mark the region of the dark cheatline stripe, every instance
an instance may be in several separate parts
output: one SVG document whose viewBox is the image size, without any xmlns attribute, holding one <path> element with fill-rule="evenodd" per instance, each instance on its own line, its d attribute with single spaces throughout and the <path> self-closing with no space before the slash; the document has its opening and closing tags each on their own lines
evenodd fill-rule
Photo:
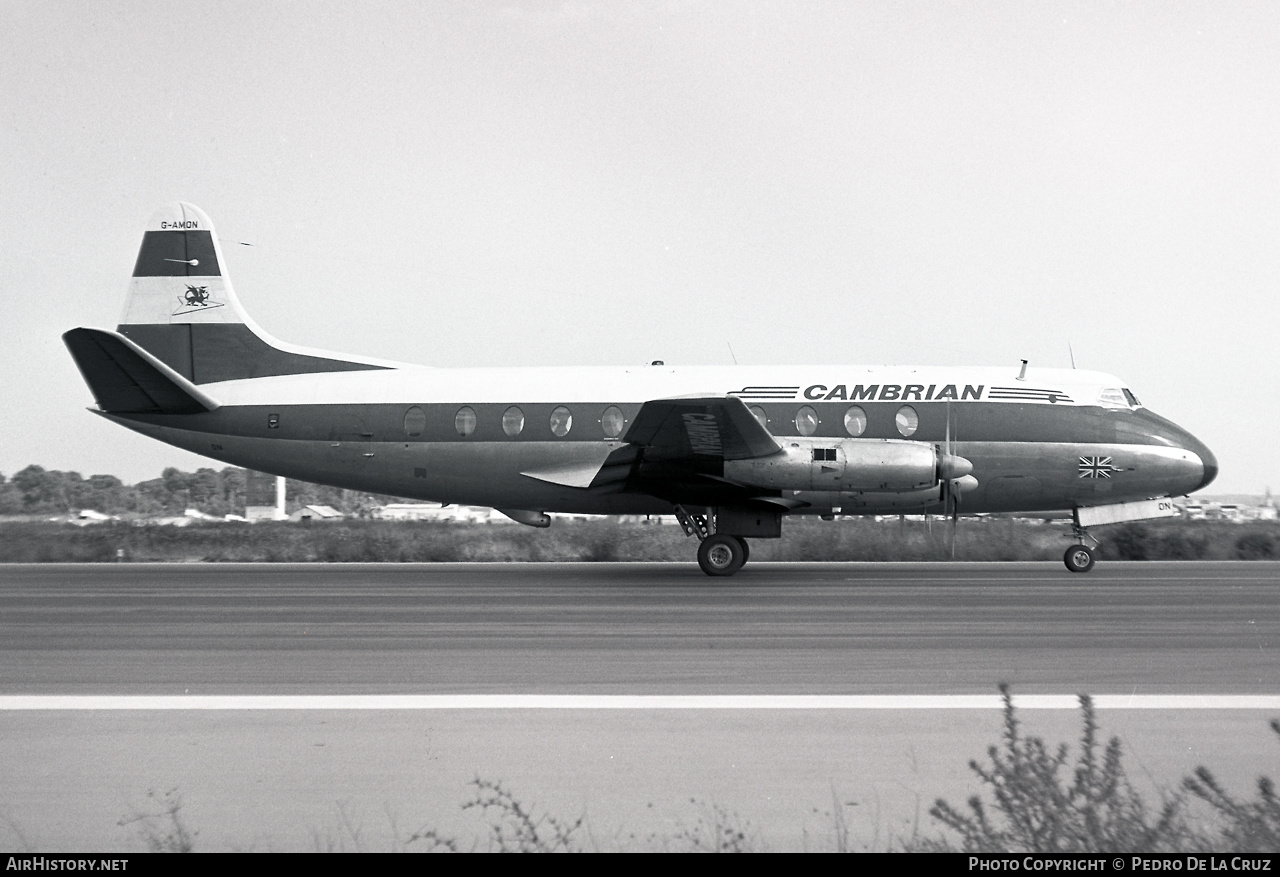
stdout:
<svg viewBox="0 0 1280 877">
<path fill-rule="evenodd" d="M 558 402 L 524 403 L 514 398 L 490 403 L 461 400 L 434 403 L 420 399 L 391 403 L 320 403 L 225 406 L 208 415 L 196 415 L 187 428 L 233 436 L 268 436 L 294 440 L 324 440 L 330 438 L 339 418 L 358 418 L 361 427 L 352 433 L 373 433 L 377 441 L 477 443 L 503 443 L 598 440 L 605 438 L 598 420 L 606 406 L 617 405 L 634 424 L 642 405 L 615 399 L 568 403 L 575 419 L 569 435 L 562 439 L 551 432 L 548 419 Z M 959 423 L 953 405 L 951 429 L 960 431 L 960 442 L 1038 442 L 1144 444 L 1188 447 L 1204 459 L 1209 452 L 1177 426 L 1144 410 L 1127 413 L 1032 404 L 998 403 L 967 403 L 964 420 Z M 868 403 L 868 439 L 901 438 L 894 424 L 895 403 Z M 946 429 L 945 404 L 923 403 L 919 407 L 921 425 L 915 439 L 942 443 Z M 780 438 L 794 436 L 794 429 L 781 416 L 794 414 L 795 404 L 764 403 Z M 507 436 L 502 427 L 503 412 L 512 404 L 519 404 L 525 415 L 525 427 L 518 436 Z M 456 430 L 456 414 L 464 404 L 476 411 L 476 430 L 464 438 Z M 408 408 L 418 407 L 427 421 L 410 432 L 404 427 Z M 822 409 L 820 430 L 840 421 L 838 407 Z M 268 428 L 269 415 L 278 415 L 276 428 Z M 1123 433 L 1114 427 L 1117 420 L 1128 421 Z M 839 440 L 833 429 L 830 439 Z"/>
<path fill-rule="evenodd" d="M 224 324 L 120 325 L 116 330 L 196 384 L 239 379 L 285 375 L 369 370 L 379 370 L 386 367 L 288 352 L 270 346 L 247 326 L 240 323 Z"/>
<path fill-rule="evenodd" d="M 220 276 L 220 269 L 213 243 L 211 232 L 202 230 L 184 231 L 149 231 L 145 233 L 133 274 L 134 277 L 179 276 Z M 196 260 L 198 264 L 191 265 L 189 260 Z"/>
</svg>

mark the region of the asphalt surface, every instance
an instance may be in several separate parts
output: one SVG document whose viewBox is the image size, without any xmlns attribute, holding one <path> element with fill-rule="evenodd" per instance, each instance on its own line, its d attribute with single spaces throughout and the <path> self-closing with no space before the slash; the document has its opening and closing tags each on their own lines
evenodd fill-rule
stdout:
<svg viewBox="0 0 1280 877">
<path fill-rule="evenodd" d="M 1280 691 L 1280 563 L 1106 563 L 1087 576 L 1070 575 L 1059 564 L 754 564 L 729 580 L 708 580 L 692 564 L 454 565 L 206 565 L 0 566 L 0 695 L 93 694 L 990 694 L 1005 680 L 1020 694 L 1275 694 Z M 903 838 L 938 832 L 926 811 L 938 796 L 958 805 L 982 790 L 967 765 L 1001 739 L 1001 715 L 994 709 L 772 710 L 768 709 L 140 710 L 0 710 L 0 850 L 135 852 L 168 835 L 174 802 L 200 850 L 393 850 L 423 846 L 405 839 L 426 828 L 456 839 L 461 849 L 492 849 L 490 822 L 473 807 L 476 779 L 499 783 L 536 816 L 585 819 L 574 845 L 601 850 L 685 850 L 727 826 L 741 830 L 748 850 L 890 849 Z M 1269 710 L 1101 709 L 1102 732 L 1122 739 L 1129 776 L 1154 800 L 1203 763 L 1229 788 L 1248 798 L 1259 773 L 1277 774 Z M 1020 727 L 1053 743 L 1079 741 L 1081 716 L 1074 710 L 1025 710 Z"/>
<path fill-rule="evenodd" d="M 359 694 L 404 693 L 779 694 L 989 694 L 1003 681 L 1020 693 L 1273 694 L 1280 690 L 1280 563 L 1102 563 L 1087 575 L 1071 575 L 1059 564 L 753 564 L 731 579 L 708 579 L 692 564 L 155 565 L 10 565 L 0 567 L 0 694 Z"/>
</svg>

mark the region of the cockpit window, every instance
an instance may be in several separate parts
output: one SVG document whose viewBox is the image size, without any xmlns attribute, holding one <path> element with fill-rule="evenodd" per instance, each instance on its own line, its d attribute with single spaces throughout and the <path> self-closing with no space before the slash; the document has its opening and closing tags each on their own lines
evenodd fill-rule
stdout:
<svg viewBox="0 0 1280 877">
<path fill-rule="evenodd" d="M 1107 388 L 1102 390 L 1099 398 L 1099 402 L 1102 406 L 1109 407 L 1119 407 L 1128 408 L 1129 404 L 1123 392 L 1120 388 Z"/>
<path fill-rule="evenodd" d="M 1131 391 L 1126 388 L 1107 388 L 1102 390 L 1099 399 L 1099 404 L 1105 407 L 1130 409 L 1140 407 L 1140 403 Z"/>
</svg>

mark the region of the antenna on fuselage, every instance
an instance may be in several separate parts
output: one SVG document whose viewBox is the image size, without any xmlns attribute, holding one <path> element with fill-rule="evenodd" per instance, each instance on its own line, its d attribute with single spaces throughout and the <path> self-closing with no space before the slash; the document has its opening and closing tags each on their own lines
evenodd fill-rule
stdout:
<svg viewBox="0 0 1280 877">
<path fill-rule="evenodd" d="M 1028 360 L 1022 358 L 1021 363 L 1021 369 L 1016 379 L 1020 381 L 1025 379 L 1027 369 L 1028 365 Z"/>
<path fill-rule="evenodd" d="M 1071 343 L 1068 338 L 1068 345 L 1071 367 L 1073 370 L 1076 369 L 1076 364 L 1074 359 L 1074 355 Z"/>
<path fill-rule="evenodd" d="M 726 344 L 728 348 L 735 365 L 739 364 L 730 343 L 726 341 Z"/>
</svg>

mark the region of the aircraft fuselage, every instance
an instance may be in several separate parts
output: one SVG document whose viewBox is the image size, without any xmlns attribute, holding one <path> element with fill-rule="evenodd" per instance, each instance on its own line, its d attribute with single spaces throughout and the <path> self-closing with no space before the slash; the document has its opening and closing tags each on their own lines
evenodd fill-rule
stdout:
<svg viewBox="0 0 1280 877">
<path fill-rule="evenodd" d="M 107 414 L 112 419 L 155 438 L 228 463 L 342 487 L 424 500 L 545 511 L 610 514 L 667 513 L 673 499 L 652 493 L 642 474 L 582 488 L 552 483 L 521 473 L 606 459 L 627 448 L 626 431 L 647 399 L 703 395 L 738 395 L 778 440 L 835 448 L 853 439 L 945 444 L 950 433 L 952 453 L 971 461 L 977 485 L 962 497 L 965 513 L 1052 510 L 1192 492 L 1214 476 L 1217 465 L 1207 448 L 1182 428 L 1140 407 L 1080 403 L 1076 397 L 1105 390 L 1106 376 L 1069 370 L 1033 369 L 1034 385 L 1019 385 L 1013 369 L 965 369 L 952 376 L 944 369 L 918 369 L 919 377 L 898 377 L 898 369 L 866 369 L 860 382 L 828 386 L 807 380 L 816 372 L 839 371 L 830 367 L 694 367 L 645 366 L 633 368 L 406 369 L 269 377 L 202 385 L 225 403 L 216 410 L 194 414 Z M 820 483 L 798 483 L 781 491 L 799 502 L 792 513 L 809 514 L 937 511 L 940 497 L 859 489 Z M 709 454 L 706 466 L 693 468 L 677 481 L 688 504 L 715 505 L 724 471 Z M 918 418 L 909 434 L 899 414 L 906 405 Z M 569 411 L 568 428 L 551 422 L 557 408 Z M 605 423 L 604 412 L 612 407 L 622 414 L 619 422 Z M 1031 399 L 1009 398 L 1015 391 L 1040 393 Z M 512 408 L 522 421 L 514 430 Z"/>
</svg>

